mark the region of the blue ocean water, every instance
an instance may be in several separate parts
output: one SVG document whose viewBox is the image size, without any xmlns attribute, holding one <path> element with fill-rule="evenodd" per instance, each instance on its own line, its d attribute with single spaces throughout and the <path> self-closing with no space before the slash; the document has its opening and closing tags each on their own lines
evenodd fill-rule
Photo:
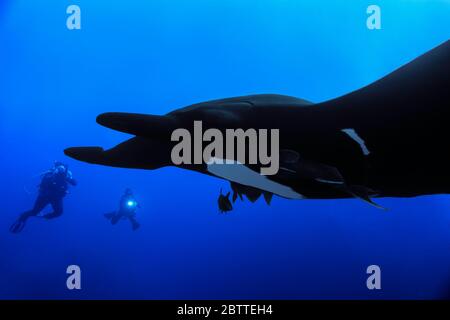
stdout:
<svg viewBox="0 0 450 320">
<path fill-rule="evenodd" d="M 161 114 L 186 105 L 211 99 L 258 93 L 280 93 L 320 102 L 354 90 L 375 80 L 448 39 L 450 35 L 450 2 L 446 0 L 305 1 L 293 0 L 162 1 L 0 0 L 0 191 L 2 202 L 0 218 L 0 298 L 121 299 L 276 299 L 359 298 L 364 299 L 445 298 L 450 296 L 450 196 L 432 196 L 409 199 L 380 199 L 379 203 L 391 209 L 385 213 L 357 200 L 293 201 L 277 198 L 268 207 L 261 198 L 257 203 L 238 202 L 232 214 L 219 216 L 216 203 L 220 188 L 229 189 L 226 181 L 174 168 L 146 171 L 93 166 L 66 158 L 62 150 L 68 146 L 88 145 L 113 146 L 129 137 L 97 125 L 94 118 L 102 112 L 113 111 Z M 30 208 L 34 201 L 39 173 L 49 168 L 56 159 L 67 162 L 79 183 L 66 198 L 64 216 L 51 221 L 31 220 L 20 235 L 9 234 L 8 228 L 20 213 Z M 141 229 L 134 233 L 127 222 L 112 226 L 103 218 L 104 213 L 115 209 L 125 187 L 132 187 L 142 207 L 138 213 Z M 372 4 L 380 5 L 382 15 L 382 30 L 369 30 L 366 26 L 366 7 Z M 82 269 L 82 290 L 66 289 L 66 267 L 74 263 Z M 82 11 L 82 30 L 68 30 L 66 8 L 72 4 L 79 5 Z M 368 290 L 366 268 L 374 263 L 382 269 L 382 290 Z"/>
</svg>

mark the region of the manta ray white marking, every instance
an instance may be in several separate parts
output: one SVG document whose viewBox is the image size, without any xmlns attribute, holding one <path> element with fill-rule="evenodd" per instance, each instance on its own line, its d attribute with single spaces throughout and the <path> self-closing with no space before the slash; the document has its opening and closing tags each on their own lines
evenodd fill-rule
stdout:
<svg viewBox="0 0 450 320">
<path fill-rule="evenodd" d="M 268 179 L 267 176 L 262 175 L 252 170 L 239 162 L 236 162 L 232 164 L 227 164 L 223 159 L 211 158 L 207 163 L 207 171 L 219 177 L 244 185 L 249 186 L 275 194 L 288 199 L 304 199 L 305 197 L 286 186 Z"/>
<path fill-rule="evenodd" d="M 349 128 L 347 129 L 342 129 L 341 131 L 345 133 L 351 138 L 359 144 L 361 148 L 364 155 L 366 156 L 370 154 L 370 152 L 367 147 L 366 148 L 365 142 L 357 133 L 354 129 Z"/>
</svg>

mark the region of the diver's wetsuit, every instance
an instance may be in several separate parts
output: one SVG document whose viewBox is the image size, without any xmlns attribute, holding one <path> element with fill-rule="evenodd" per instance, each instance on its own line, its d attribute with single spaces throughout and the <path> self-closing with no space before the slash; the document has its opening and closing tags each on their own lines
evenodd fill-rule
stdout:
<svg viewBox="0 0 450 320">
<path fill-rule="evenodd" d="M 119 205 L 119 210 L 114 212 L 108 213 L 103 216 L 110 220 L 114 226 L 119 220 L 123 219 L 127 219 L 131 222 L 133 230 L 139 229 L 140 225 L 135 218 L 136 214 L 137 207 L 139 207 L 132 193 L 126 193 L 121 197 Z"/>
<path fill-rule="evenodd" d="M 76 181 L 72 177 L 71 172 L 67 170 L 61 171 L 51 170 L 43 175 L 39 188 L 39 193 L 32 209 L 21 214 L 17 222 L 12 225 L 10 231 L 14 233 L 21 232 L 28 218 L 33 216 L 37 216 L 47 205 L 51 205 L 53 210 L 52 212 L 43 216 L 44 218 L 49 219 L 55 218 L 59 216 L 63 213 L 63 199 L 67 193 L 69 184 L 76 185 Z"/>
</svg>

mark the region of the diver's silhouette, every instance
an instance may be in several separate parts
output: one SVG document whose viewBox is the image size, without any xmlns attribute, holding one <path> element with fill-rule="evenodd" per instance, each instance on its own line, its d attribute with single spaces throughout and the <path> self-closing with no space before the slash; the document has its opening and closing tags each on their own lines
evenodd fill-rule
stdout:
<svg viewBox="0 0 450 320">
<path fill-rule="evenodd" d="M 120 200 L 119 206 L 119 210 L 112 212 L 104 214 L 107 219 L 110 220 L 113 225 L 117 224 L 118 221 L 122 219 L 128 219 L 131 223 L 133 231 L 137 230 L 140 226 L 135 217 L 137 208 L 140 208 L 140 206 L 135 199 L 131 189 L 127 188 L 122 196 Z"/>
<path fill-rule="evenodd" d="M 73 179 L 71 171 L 68 170 L 68 166 L 58 161 L 55 161 L 53 168 L 43 173 L 41 181 L 39 185 L 39 191 L 38 196 L 32 209 L 21 214 L 17 221 L 9 228 L 12 233 L 18 233 L 22 231 L 29 217 L 36 216 L 49 204 L 52 206 L 53 211 L 41 217 L 48 219 L 59 217 L 63 212 L 63 199 L 68 192 L 69 184 L 74 186 L 78 183 Z"/>
</svg>

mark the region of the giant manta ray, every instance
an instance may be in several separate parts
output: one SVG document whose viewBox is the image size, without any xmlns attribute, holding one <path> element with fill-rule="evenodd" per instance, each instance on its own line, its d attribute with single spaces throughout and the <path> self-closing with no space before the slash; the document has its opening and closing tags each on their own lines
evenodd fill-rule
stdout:
<svg viewBox="0 0 450 320">
<path fill-rule="evenodd" d="M 178 128 L 192 128 L 194 121 L 202 121 L 204 128 L 216 128 L 224 131 L 229 128 L 279 129 L 280 169 L 276 175 L 264 176 L 259 174 L 258 165 L 246 166 L 240 163 L 219 165 L 205 163 L 177 166 L 230 180 L 233 193 L 233 200 L 244 195 L 253 202 L 261 196 L 269 203 L 273 194 L 287 198 L 333 199 L 355 197 L 376 205 L 371 198 L 378 197 L 411 197 L 434 194 L 445 194 L 450 192 L 450 154 L 449 150 L 450 122 L 450 40 L 367 86 L 338 98 L 319 103 L 314 103 L 290 96 L 270 94 L 251 95 L 204 102 L 176 110 L 164 115 L 148 115 L 128 113 L 105 113 L 97 116 L 97 122 L 106 127 L 135 136 L 109 150 L 98 147 L 73 147 L 65 150 L 65 154 L 75 159 L 94 164 L 126 168 L 156 169 L 174 165 L 171 159 L 171 150 L 176 143 L 171 140 L 171 133 Z"/>
</svg>

